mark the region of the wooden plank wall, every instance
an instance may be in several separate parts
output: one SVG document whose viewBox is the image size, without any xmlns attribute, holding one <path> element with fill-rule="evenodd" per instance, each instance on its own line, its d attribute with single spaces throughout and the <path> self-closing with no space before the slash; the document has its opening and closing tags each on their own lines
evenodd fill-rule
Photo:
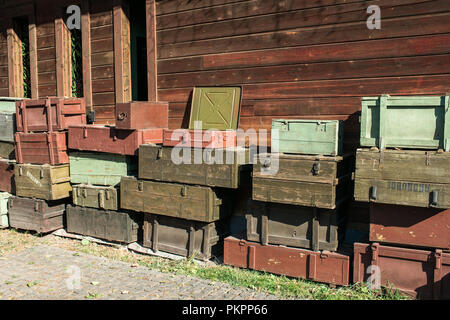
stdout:
<svg viewBox="0 0 450 320">
<path fill-rule="evenodd" d="M 2 28 L 0 32 L 0 97 L 5 97 L 9 96 L 9 91 L 8 70 L 8 59 L 7 38 L 6 29 Z"/>
<path fill-rule="evenodd" d="M 91 1 L 90 19 L 91 29 L 91 52 L 92 94 L 93 104 L 98 123 L 113 124 L 114 118 L 115 92 L 114 65 L 114 50 L 113 27 L 113 4 L 111 0 L 106 1 Z"/>
<path fill-rule="evenodd" d="M 243 85 L 243 106 L 241 110 L 240 128 L 270 129 L 272 118 L 316 118 L 345 120 L 345 139 L 347 147 L 355 147 L 359 138 L 359 114 L 361 97 L 387 93 L 395 95 L 428 94 L 445 94 L 450 88 L 450 1 L 446 0 L 324 0 L 318 1 L 296 0 L 273 1 L 263 0 L 173 0 L 163 0 L 156 3 L 157 20 L 158 86 L 159 101 L 170 101 L 170 128 L 186 127 L 192 87 L 198 85 Z M 381 30 L 369 30 L 366 25 L 368 15 L 365 10 L 372 4 L 381 6 Z"/>
</svg>

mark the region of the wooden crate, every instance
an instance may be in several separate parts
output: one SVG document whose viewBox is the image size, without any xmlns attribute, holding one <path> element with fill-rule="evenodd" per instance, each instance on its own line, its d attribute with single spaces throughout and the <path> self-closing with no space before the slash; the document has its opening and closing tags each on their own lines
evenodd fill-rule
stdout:
<svg viewBox="0 0 450 320">
<path fill-rule="evenodd" d="M 445 152 L 410 150 L 387 150 L 381 151 L 366 149 L 358 149 L 356 157 L 355 183 L 354 194 L 355 200 L 360 201 L 423 207 L 450 208 L 450 173 L 448 164 L 450 163 L 450 153 Z"/>
<path fill-rule="evenodd" d="M 0 191 L 15 194 L 15 187 L 14 170 L 14 166 L 16 162 L 14 160 L 0 159 Z"/>
<path fill-rule="evenodd" d="M 132 176 L 137 175 L 137 161 L 136 157 L 115 154 L 105 153 L 79 152 L 71 152 L 69 156 L 70 160 L 70 180 L 72 184 L 85 184 L 109 186 L 115 186 L 119 184 L 122 176 Z"/>
<path fill-rule="evenodd" d="M 14 113 L 2 112 L 0 112 L 0 141 L 12 143 L 14 143 L 14 137 L 16 130 L 16 126 L 15 121 L 16 123 L 15 115 Z"/>
<path fill-rule="evenodd" d="M 205 261 L 222 252 L 223 247 L 223 238 L 227 235 L 228 231 L 225 221 L 218 221 L 210 223 L 205 223 L 176 218 L 147 213 L 144 214 L 143 235 L 143 245 L 151 249 L 155 252 L 162 251 L 186 257 L 192 257 L 196 259 Z"/>
<path fill-rule="evenodd" d="M 383 95 L 379 97 L 364 97 L 362 100 L 361 123 L 361 132 L 360 145 L 369 147 L 376 146 L 381 149 L 388 147 L 396 148 L 425 149 L 443 149 L 450 152 L 450 95 L 442 96 L 398 96 L 392 97 L 388 95 Z"/>
<path fill-rule="evenodd" d="M 339 120 L 315 120 L 293 119 L 274 119 L 272 122 L 271 148 L 277 152 L 284 153 L 301 154 L 324 155 L 337 156 L 342 154 L 343 146 L 343 121 Z"/>
<path fill-rule="evenodd" d="M 331 210 L 308 207 L 254 201 L 250 207 L 249 213 L 246 214 L 247 226 L 247 240 L 255 242 L 259 242 L 263 245 L 273 244 L 310 249 L 314 251 L 325 250 L 332 251 L 336 251 L 338 247 L 338 240 L 339 218 L 337 209 Z"/>
<path fill-rule="evenodd" d="M 80 206 L 67 205 L 67 232 L 89 236 L 101 239 L 123 243 L 131 243 L 137 241 L 142 223 L 142 216 L 136 213 L 132 213 L 119 211 L 115 211 L 78 207 Z"/>
<path fill-rule="evenodd" d="M 125 103 L 117 103 L 115 109 L 116 119 L 115 126 L 119 129 L 137 129 L 160 128 L 168 128 L 168 102 L 138 101 L 132 101 Z"/>
<path fill-rule="evenodd" d="M 352 185 L 351 176 L 353 169 L 353 165 L 354 157 L 349 154 L 334 157 L 324 156 L 290 155 L 286 154 L 260 154 L 258 162 L 256 159 L 253 167 L 253 200 L 315 207 L 335 210 L 336 206 L 350 198 L 352 193 Z"/>
<path fill-rule="evenodd" d="M 115 187 L 109 186 L 96 186 L 81 184 L 77 185 L 73 185 L 73 190 L 72 194 L 73 204 L 83 207 L 87 207 L 103 209 L 108 210 L 118 210 L 119 206 L 118 205 L 118 191 Z"/>
<path fill-rule="evenodd" d="M 56 166 L 46 165 L 15 164 L 15 175 L 16 193 L 18 196 L 48 200 L 56 200 L 70 197 L 70 193 L 72 190 L 70 183 L 69 170 L 69 164 Z"/>
<path fill-rule="evenodd" d="M 28 133 L 16 132 L 15 137 L 16 145 L 15 149 L 16 153 L 16 159 L 18 163 L 45 164 L 57 165 L 69 163 L 69 158 L 67 152 L 67 132 L 56 132 Z"/>
<path fill-rule="evenodd" d="M 16 158 L 15 155 L 15 144 L 13 143 L 0 141 L 0 157 L 4 159 L 8 159 L 13 160 Z"/>
<path fill-rule="evenodd" d="M 141 212 L 145 212 L 203 222 L 213 222 L 230 215 L 232 211 L 229 194 L 222 190 L 213 189 L 209 187 L 159 182 L 155 181 L 139 180 L 132 177 L 122 177 L 120 190 L 121 208 Z"/>
<path fill-rule="evenodd" d="M 182 148 L 175 150 L 171 147 L 165 147 L 146 144 L 139 147 L 139 178 L 152 180 L 181 183 L 193 184 L 214 187 L 233 188 L 237 188 L 242 185 L 249 184 L 251 168 L 248 149 L 240 148 L 216 149 L 200 149 Z M 175 163 L 172 158 L 174 150 L 183 162 L 181 163 Z M 197 164 L 196 161 L 201 162 Z"/>
<path fill-rule="evenodd" d="M 12 196 L 9 200 L 8 205 L 8 209 L 9 223 L 11 227 L 19 229 L 35 231 L 39 233 L 47 233 L 64 227 L 66 201 L 62 200 L 54 201 L 49 201 Z"/>
<path fill-rule="evenodd" d="M 1 192 L 0 195 L 0 228 L 4 228 L 9 227 L 8 210 L 8 203 L 9 199 L 12 195 L 6 192 Z"/>
</svg>

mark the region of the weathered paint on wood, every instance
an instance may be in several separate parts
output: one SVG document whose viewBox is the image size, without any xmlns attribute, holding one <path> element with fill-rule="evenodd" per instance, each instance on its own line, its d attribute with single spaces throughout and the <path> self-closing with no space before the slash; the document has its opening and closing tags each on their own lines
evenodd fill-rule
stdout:
<svg viewBox="0 0 450 320">
<path fill-rule="evenodd" d="M 64 200 L 54 201 L 49 201 L 12 196 L 10 196 L 8 204 L 8 214 L 10 227 L 25 230 L 35 231 L 39 233 L 47 233 L 64 227 L 64 223 L 65 207 L 66 205 Z"/>
<path fill-rule="evenodd" d="M 143 245 L 151 249 L 155 252 L 161 251 L 201 260 L 205 261 L 211 259 L 214 255 L 218 255 L 222 250 L 222 240 L 228 233 L 226 225 L 223 220 L 209 223 L 204 223 L 160 215 L 144 213 L 143 238 Z"/>
<path fill-rule="evenodd" d="M 56 165 L 69 163 L 69 158 L 67 152 L 67 131 L 62 131 L 60 132 L 56 132 L 28 133 L 16 132 L 15 137 L 16 146 L 15 144 L 16 159 L 18 163 L 47 164 Z"/>
<path fill-rule="evenodd" d="M 137 159 L 133 157 L 121 155 L 105 153 L 77 152 L 71 152 L 69 157 L 70 159 L 70 180 L 72 184 L 85 184 L 109 186 L 115 186 L 119 184 L 122 176 L 132 176 L 137 175 Z"/>
<path fill-rule="evenodd" d="M 353 156 L 349 154 L 335 157 L 279 154 L 259 154 L 259 160 L 254 162 L 253 171 L 253 200 L 299 205 L 329 209 L 333 209 L 351 196 L 351 175 L 353 171 Z"/>
<path fill-rule="evenodd" d="M 118 210 L 118 191 L 115 187 L 107 186 L 96 186 L 80 184 L 78 185 L 72 185 L 73 189 L 72 194 L 73 204 L 78 206 L 96 208 L 108 210 Z"/>
<path fill-rule="evenodd" d="M 433 248 L 440 248 L 446 250 L 450 250 L 450 234 L 449 230 L 450 224 L 450 209 L 445 210 L 439 209 L 408 206 L 391 205 L 376 203 L 370 203 L 370 241 L 403 246 Z"/>
<path fill-rule="evenodd" d="M 223 190 L 213 189 L 209 187 L 178 184 L 143 180 L 139 180 L 132 177 L 122 177 L 120 190 L 121 208 L 131 210 L 168 216 L 186 219 L 203 222 L 213 222 L 231 215 L 231 205 L 228 193 Z"/>
<path fill-rule="evenodd" d="M 163 146 L 202 148 L 225 148 L 236 147 L 237 143 L 237 138 L 236 131 L 232 130 L 221 131 L 213 130 L 194 130 L 182 129 L 170 130 L 164 129 L 163 136 Z"/>
<path fill-rule="evenodd" d="M 49 98 L 43 99 L 23 100 L 16 103 L 17 132 L 26 132 L 59 131 L 68 129 L 69 126 L 74 125 L 81 125 L 86 124 L 86 110 L 84 98 Z"/>
<path fill-rule="evenodd" d="M 55 200 L 67 198 L 69 197 L 72 190 L 70 183 L 69 170 L 69 166 L 68 164 L 56 166 L 45 165 L 15 164 L 15 175 L 16 193 L 18 196 L 48 200 Z"/>
<path fill-rule="evenodd" d="M 349 284 L 350 262 L 350 257 L 346 255 L 327 251 L 317 252 L 296 248 L 291 248 L 283 246 L 268 245 L 264 246 L 258 243 L 237 239 L 233 237 L 229 237 L 224 240 L 224 264 L 242 268 L 245 268 L 292 277 L 306 279 L 314 281 L 344 286 Z"/>
<path fill-rule="evenodd" d="M 139 178 L 152 180 L 181 183 L 193 184 L 214 187 L 233 188 L 237 188 L 241 185 L 249 184 L 251 167 L 250 162 L 250 153 L 248 149 L 240 148 L 218 149 L 200 149 L 163 147 L 155 145 L 146 144 L 139 147 Z M 175 163 L 171 157 L 177 157 L 182 163 Z"/>
<path fill-rule="evenodd" d="M 84 126 L 73 126 L 69 127 L 69 139 L 68 144 L 70 149 L 88 151 L 93 151 L 109 153 L 114 153 L 124 155 L 137 155 L 139 146 L 142 144 L 151 143 L 162 143 L 163 137 L 163 128 L 141 129 L 133 130 L 117 129 L 113 127 L 109 127 L 97 125 L 86 125 Z"/>
<path fill-rule="evenodd" d="M 366 271 L 369 266 L 374 266 L 378 267 L 380 279 L 380 285 L 390 288 L 392 286 L 407 294 L 420 299 L 450 299 L 450 287 L 448 279 L 450 272 L 450 254 L 442 252 L 439 248 L 433 251 L 413 249 L 381 245 L 378 243 L 367 244 L 355 243 L 354 248 L 353 282 L 366 282 L 371 274 Z"/>
<path fill-rule="evenodd" d="M 194 87 L 192 101 L 190 116 L 189 129 L 220 130 L 236 130 L 238 127 L 239 115 L 242 92 L 242 88 L 238 87 Z"/>
<path fill-rule="evenodd" d="M 361 201 L 422 207 L 450 208 L 450 177 L 448 167 L 450 159 L 450 154 L 446 152 L 407 150 L 386 150 L 382 151 L 366 149 L 357 149 L 354 196 L 356 201 Z"/>
<path fill-rule="evenodd" d="M 3 113 L 15 113 L 16 111 L 16 101 L 19 101 L 25 98 L 4 97 L 0 97 L 0 112 Z"/>
<path fill-rule="evenodd" d="M 8 200 L 12 195 L 6 192 L 2 192 L 1 194 L 0 192 L 0 228 L 4 228 L 9 227 L 8 210 Z"/>
<path fill-rule="evenodd" d="M 15 159 L 15 147 L 14 143 L 4 142 L 0 141 L 0 157 L 4 159 L 8 159 L 12 160 Z"/>
<path fill-rule="evenodd" d="M 335 120 L 314 120 L 292 119 L 274 119 L 272 122 L 271 143 L 272 151 L 283 153 L 304 154 L 313 154 L 337 156 L 342 154 L 343 144 L 343 121 Z"/>
<path fill-rule="evenodd" d="M 387 147 L 417 149 L 443 149 L 450 152 L 450 95 L 444 96 L 414 96 L 392 97 L 388 95 L 383 95 L 380 97 L 364 97 L 362 101 L 361 124 L 361 146 L 374 146 L 384 149 Z"/>
<path fill-rule="evenodd" d="M 310 249 L 314 251 L 323 250 L 336 251 L 338 246 L 338 223 L 340 218 L 335 210 L 331 210 L 291 205 L 261 202 L 253 201 L 246 216 L 247 224 L 247 240 L 261 243 L 263 245 L 271 244 Z"/>
<path fill-rule="evenodd" d="M 141 101 L 139 102 L 133 101 L 126 103 L 116 103 L 116 128 L 121 129 L 138 129 L 161 128 L 168 128 L 168 102 L 150 102 L 152 101 L 145 102 Z"/>
<path fill-rule="evenodd" d="M 142 217 L 140 214 L 118 211 L 102 210 L 91 208 L 85 208 L 71 205 L 67 205 L 66 211 L 67 221 L 67 231 L 69 232 L 116 242 L 125 243 L 130 243 L 138 241 L 138 236 L 142 222 Z"/>
<path fill-rule="evenodd" d="M 15 113 L 4 112 L 0 112 L 0 141 L 13 143 L 14 141 L 14 135 L 16 131 L 16 118 Z"/>
<path fill-rule="evenodd" d="M 0 159 L 0 191 L 15 194 L 14 167 L 14 166 L 16 162 L 13 160 L 4 159 Z"/>
</svg>

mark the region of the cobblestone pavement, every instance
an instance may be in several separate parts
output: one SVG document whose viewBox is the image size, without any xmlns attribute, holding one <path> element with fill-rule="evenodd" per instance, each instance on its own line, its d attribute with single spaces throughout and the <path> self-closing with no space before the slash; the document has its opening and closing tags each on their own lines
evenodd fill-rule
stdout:
<svg viewBox="0 0 450 320">
<path fill-rule="evenodd" d="M 141 266 L 135 267 L 131 264 L 71 251 L 51 246 L 42 245 L 0 257 L 0 299 L 225 299 L 279 299 L 278 297 L 244 288 L 234 288 L 229 284 L 214 282 L 186 276 L 159 272 Z"/>
</svg>

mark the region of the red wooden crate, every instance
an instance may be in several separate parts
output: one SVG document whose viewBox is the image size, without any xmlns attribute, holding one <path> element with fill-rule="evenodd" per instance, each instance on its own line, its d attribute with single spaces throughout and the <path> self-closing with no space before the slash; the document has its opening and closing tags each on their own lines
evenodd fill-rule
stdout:
<svg viewBox="0 0 450 320">
<path fill-rule="evenodd" d="M 450 299 L 450 253 L 444 253 L 439 248 L 434 251 L 422 250 L 380 245 L 377 243 L 370 244 L 354 243 L 354 267 L 353 282 L 364 282 L 368 280 L 371 275 L 368 269 L 370 265 L 375 271 L 374 277 L 377 273 L 379 267 L 380 285 L 388 287 L 393 286 L 406 294 L 423 299 Z"/>
<path fill-rule="evenodd" d="M 154 144 L 162 143 L 163 128 L 143 129 L 134 130 L 116 129 L 115 127 L 111 127 L 95 125 L 86 125 L 84 126 L 73 126 L 69 127 L 69 149 L 88 151 L 93 151 L 127 155 L 137 155 L 138 148 L 141 144 L 156 143 Z"/>
<path fill-rule="evenodd" d="M 444 210 L 440 209 L 405 206 L 371 203 L 370 210 L 370 241 L 395 244 L 433 248 L 437 248 L 450 249 L 450 209 Z"/>
<path fill-rule="evenodd" d="M 86 124 L 86 111 L 84 98 L 48 98 L 46 99 L 23 100 L 16 102 L 16 119 L 17 131 L 26 133 L 31 132 L 56 131 L 66 130 L 71 125 L 77 125 Z"/>
<path fill-rule="evenodd" d="M 345 255 L 326 251 L 316 252 L 302 249 L 271 245 L 262 246 L 261 244 L 237 239 L 233 237 L 229 237 L 224 240 L 224 264 L 231 265 L 237 267 L 269 272 L 271 273 L 312 280 L 337 285 L 349 285 L 349 274 L 350 258 Z"/>
<path fill-rule="evenodd" d="M 48 164 L 53 165 L 69 163 L 69 158 L 67 152 L 67 131 L 62 132 L 36 133 L 24 133 L 18 132 L 15 134 L 16 150 L 16 157 L 17 163 L 44 164 Z"/>
<path fill-rule="evenodd" d="M 187 147 L 198 148 L 219 148 L 236 147 L 236 131 L 230 130 L 225 131 L 180 129 L 172 130 L 165 129 L 164 131 L 163 146 L 170 146 Z"/>
<path fill-rule="evenodd" d="M 120 103 L 116 104 L 116 117 L 115 126 L 119 129 L 137 129 L 160 128 L 168 128 L 168 102 L 134 102 Z"/>
<path fill-rule="evenodd" d="M 11 194 L 15 194 L 14 172 L 14 161 L 4 159 L 0 159 L 0 191 L 5 192 L 7 192 Z"/>
</svg>

